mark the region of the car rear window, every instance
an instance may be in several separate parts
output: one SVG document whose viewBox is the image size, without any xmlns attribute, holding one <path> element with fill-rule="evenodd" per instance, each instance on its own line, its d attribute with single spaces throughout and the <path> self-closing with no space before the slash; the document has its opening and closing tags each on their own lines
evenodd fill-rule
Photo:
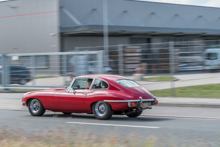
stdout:
<svg viewBox="0 0 220 147">
<path fill-rule="evenodd" d="M 116 82 L 125 87 L 140 87 L 140 85 L 134 81 L 126 79 L 119 79 L 121 80 L 117 80 Z"/>
</svg>

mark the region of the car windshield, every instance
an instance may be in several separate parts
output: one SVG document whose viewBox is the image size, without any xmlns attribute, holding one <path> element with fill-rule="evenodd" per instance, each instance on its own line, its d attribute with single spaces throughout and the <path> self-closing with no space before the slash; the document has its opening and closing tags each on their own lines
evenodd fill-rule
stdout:
<svg viewBox="0 0 220 147">
<path fill-rule="evenodd" d="M 207 60 L 217 60 L 218 58 L 218 57 L 217 53 L 208 53 L 206 54 L 207 56 L 206 55 Z"/>
<path fill-rule="evenodd" d="M 121 80 L 117 80 L 116 82 L 125 87 L 141 87 L 139 84 L 134 81 L 126 79 L 119 79 Z"/>
<path fill-rule="evenodd" d="M 71 90 L 71 87 L 73 83 L 75 80 L 74 78 L 68 86 L 67 85 L 66 91 L 67 91 Z"/>
</svg>

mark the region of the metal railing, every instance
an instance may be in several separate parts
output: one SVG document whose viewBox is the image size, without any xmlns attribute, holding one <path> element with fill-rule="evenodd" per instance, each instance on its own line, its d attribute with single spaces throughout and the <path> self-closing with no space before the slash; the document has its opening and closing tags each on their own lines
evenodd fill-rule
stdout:
<svg viewBox="0 0 220 147">
<path fill-rule="evenodd" d="M 38 88 L 59 87 L 65 87 L 72 78 L 79 75 L 92 73 L 95 74 L 99 73 L 103 73 L 103 51 L 86 51 L 88 52 L 81 51 L 76 52 L 65 52 L 43 53 L 35 53 L 13 54 L 0 54 L 1 60 L 1 83 L 0 83 L 2 87 L 13 88 Z"/>
<path fill-rule="evenodd" d="M 71 52 L 41 53 L 8 54 L 0 54 L 0 61 L 1 67 L 0 74 L 1 78 L 0 87 L 4 88 L 41 89 L 53 87 L 65 87 L 73 77 L 80 75 L 91 74 L 114 74 L 127 76 L 132 79 L 132 75 L 136 73 L 143 74 L 147 78 L 162 76 L 170 76 L 170 80 L 163 81 L 143 79 L 140 83 L 144 85 L 147 89 L 152 90 L 170 89 L 170 93 L 174 96 L 176 87 L 181 87 L 197 85 L 202 85 L 200 79 L 205 82 L 204 84 L 220 83 L 218 77 L 220 77 L 218 73 L 213 73 L 212 71 L 220 69 L 220 53 L 216 53 L 217 61 L 214 66 L 214 60 L 210 61 L 209 58 L 212 58 L 212 54 L 206 53 L 207 50 L 211 48 L 220 48 L 219 41 L 185 41 L 181 42 L 169 42 L 159 43 L 116 45 L 109 46 L 108 58 L 105 58 L 104 46 L 90 47 L 77 47 Z M 207 73 L 198 75 L 193 77 L 193 73 Z M 209 79 L 214 77 L 217 79 L 211 83 Z M 193 81 L 188 83 L 185 81 Z M 213 53 L 213 58 L 215 57 Z M 210 73 L 206 71 L 211 71 Z"/>
</svg>

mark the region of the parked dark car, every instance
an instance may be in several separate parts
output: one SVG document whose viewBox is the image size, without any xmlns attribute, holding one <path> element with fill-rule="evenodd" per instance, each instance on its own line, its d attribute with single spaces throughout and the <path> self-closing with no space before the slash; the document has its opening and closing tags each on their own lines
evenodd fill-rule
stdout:
<svg viewBox="0 0 220 147">
<path fill-rule="evenodd" d="M 11 65 L 9 71 L 10 69 L 10 84 L 17 84 L 24 85 L 28 82 L 31 81 L 31 74 L 29 70 L 24 66 L 16 65 Z M 0 83 L 2 83 L 1 80 L 2 80 L 1 78 L 2 74 L 1 72 L 2 68 L 0 66 Z"/>
</svg>

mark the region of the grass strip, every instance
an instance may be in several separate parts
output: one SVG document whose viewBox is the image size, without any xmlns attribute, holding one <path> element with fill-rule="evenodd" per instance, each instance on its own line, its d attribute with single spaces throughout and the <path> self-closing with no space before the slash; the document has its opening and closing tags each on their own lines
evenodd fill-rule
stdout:
<svg viewBox="0 0 220 147">
<path fill-rule="evenodd" d="M 175 88 L 175 97 L 187 97 L 208 98 L 220 98 L 220 84 L 209 84 L 207 85 L 192 86 L 186 87 Z M 170 97 L 171 95 L 171 89 L 164 89 L 166 90 L 162 90 L 150 91 L 153 95 L 163 97 Z"/>
<path fill-rule="evenodd" d="M 158 76 L 156 77 L 144 78 L 145 81 L 171 81 L 171 77 L 172 77 L 172 81 L 173 80 L 177 78 L 170 76 Z"/>
</svg>

